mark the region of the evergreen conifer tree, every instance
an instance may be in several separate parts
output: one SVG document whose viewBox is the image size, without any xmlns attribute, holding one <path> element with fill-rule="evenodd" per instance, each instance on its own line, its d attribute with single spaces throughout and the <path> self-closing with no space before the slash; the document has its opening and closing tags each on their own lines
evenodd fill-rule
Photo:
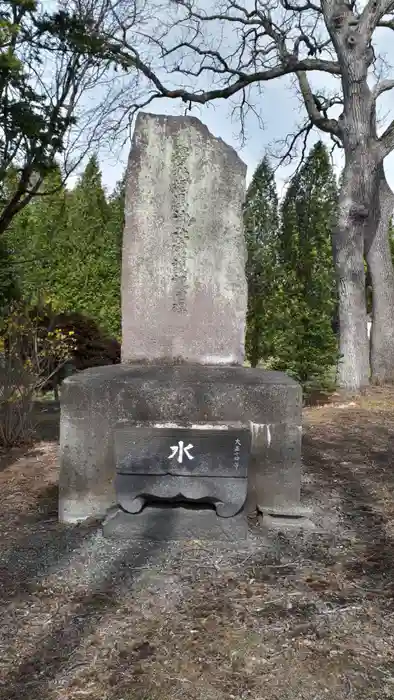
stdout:
<svg viewBox="0 0 394 700">
<path fill-rule="evenodd" d="M 277 304 L 278 312 L 275 336 L 273 368 L 287 371 L 304 384 L 324 382 L 329 372 L 337 363 L 337 340 L 331 327 L 337 299 L 332 249 L 332 233 L 337 210 L 337 185 L 327 150 L 319 141 L 311 151 L 304 165 L 291 181 L 281 208 L 281 229 L 278 248 L 278 262 L 281 273 L 277 288 L 278 292 Z"/>
<path fill-rule="evenodd" d="M 124 181 L 119 182 L 108 202 L 102 183 L 101 173 L 97 157 L 93 154 L 74 189 L 70 191 L 61 186 L 62 179 L 60 170 L 54 169 L 42 186 L 54 194 L 35 197 L 14 219 L 6 235 L 7 246 L 12 250 L 12 256 L 22 296 L 33 304 L 40 302 L 49 303 L 55 311 L 80 312 L 94 319 L 103 329 L 116 337 L 120 337 L 120 287 L 121 245 L 123 229 Z"/>
<path fill-rule="evenodd" d="M 64 256 L 62 245 L 66 239 L 65 232 L 67 209 L 67 192 L 62 185 L 62 175 L 59 168 L 53 168 L 43 184 L 44 191 L 52 193 L 41 197 L 39 194 L 20 212 L 15 216 L 5 235 L 7 245 L 12 251 L 12 258 L 19 284 L 21 295 L 34 304 L 45 298 L 56 306 L 57 302 L 55 291 L 59 283 L 59 271 L 62 275 Z"/>
<path fill-rule="evenodd" d="M 120 262 L 122 255 L 123 231 L 124 227 L 125 194 L 126 183 L 126 172 L 118 182 L 109 198 L 109 218 L 107 227 L 110 234 L 116 244 Z"/>
<path fill-rule="evenodd" d="M 244 223 L 247 254 L 246 274 L 248 285 L 248 305 L 246 343 L 246 355 L 252 366 L 256 367 L 260 360 L 270 355 L 272 348 L 275 310 L 274 306 L 275 288 L 276 247 L 279 228 L 278 213 L 278 200 L 274 174 L 267 157 L 264 157 L 255 172 L 247 193 L 244 208 Z"/>
<path fill-rule="evenodd" d="M 120 264 L 116 236 L 110 225 L 111 211 L 102 183 L 102 177 L 97 157 L 93 155 L 90 159 L 83 174 L 68 199 L 67 241 L 64 279 L 67 285 L 56 291 L 64 301 L 64 309 L 82 312 L 96 320 L 101 327 L 112 334 L 118 335 L 120 330 L 120 304 L 119 297 L 120 275 Z"/>
</svg>

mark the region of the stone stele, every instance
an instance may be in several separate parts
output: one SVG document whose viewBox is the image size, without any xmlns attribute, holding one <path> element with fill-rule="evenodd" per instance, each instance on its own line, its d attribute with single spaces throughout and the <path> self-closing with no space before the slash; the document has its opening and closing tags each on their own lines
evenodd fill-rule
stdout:
<svg viewBox="0 0 394 700">
<path fill-rule="evenodd" d="M 270 525 L 285 518 L 302 523 L 300 503 L 302 387 L 284 374 L 243 367 L 247 294 L 242 216 L 246 169 L 233 149 L 215 137 L 195 118 L 140 114 L 137 119 L 128 167 L 122 277 L 122 364 L 91 368 L 66 379 L 61 389 L 59 519 L 68 523 L 107 516 L 103 528 L 106 536 L 161 539 L 181 536 L 239 538 L 246 532 L 246 511 L 260 510 Z M 170 501 L 181 497 L 194 501 L 195 512 L 173 508 L 167 503 L 167 510 L 154 506 L 154 497 Z M 181 465 L 175 455 L 182 442 L 189 451 Z M 197 512 L 207 498 L 217 512 Z M 235 448 L 236 440 L 241 444 L 240 453 Z"/>
<path fill-rule="evenodd" d="M 188 362 L 215 365 L 242 364 L 244 357 L 244 343 L 247 294 L 245 275 L 245 247 L 242 223 L 242 204 L 244 199 L 246 167 L 233 149 L 220 139 L 213 137 L 205 126 L 196 118 L 172 117 L 140 113 L 137 119 L 129 160 L 126 182 L 125 221 L 123 246 L 122 291 L 122 362 L 160 362 L 175 358 Z"/>
</svg>

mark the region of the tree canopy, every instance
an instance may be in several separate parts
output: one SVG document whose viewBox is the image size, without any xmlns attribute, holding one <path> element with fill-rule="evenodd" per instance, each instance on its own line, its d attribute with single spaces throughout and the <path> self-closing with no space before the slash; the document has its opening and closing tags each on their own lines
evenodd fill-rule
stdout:
<svg viewBox="0 0 394 700">
<path fill-rule="evenodd" d="M 337 193 L 336 182 L 327 150 L 319 141 L 310 152 L 304 165 L 292 179 L 280 208 L 280 221 L 273 173 L 266 156 L 258 167 L 248 190 L 245 207 L 245 232 L 248 250 L 247 274 L 249 290 L 247 348 L 248 358 L 254 367 L 261 359 L 266 367 L 287 372 L 301 382 L 305 388 L 333 384 L 338 357 L 337 339 L 332 329 L 337 299 L 331 239 L 336 217 Z"/>
<path fill-rule="evenodd" d="M 101 173 L 97 157 L 93 153 L 73 190 L 64 188 L 60 170 L 54 171 L 44 181 L 43 188 L 53 188 L 53 194 L 33 199 L 14 220 L 6 235 L 7 244 L 12 253 L 11 268 L 19 281 L 21 294 L 33 304 L 44 302 L 51 305 L 55 311 L 80 312 L 92 318 L 106 331 L 116 337 L 120 337 L 120 295 L 121 249 L 123 230 L 123 184 L 119 183 L 111 197 L 107 196 L 102 184 Z"/>
<path fill-rule="evenodd" d="M 114 114 L 133 114 L 156 99 L 167 98 L 183 100 L 189 107 L 219 99 L 237 98 L 242 130 L 246 108 L 254 109 L 265 83 L 292 75 L 305 109 L 306 120 L 289 140 L 286 155 L 290 156 L 298 137 L 308 135 L 314 127 L 326 133 L 344 150 L 345 162 L 334 242 L 336 271 L 339 279 L 339 315 L 341 352 L 340 381 L 346 388 L 359 389 L 370 381 L 370 356 L 366 320 L 364 250 L 369 260 L 377 316 L 386 320 L 372 344 L 374 374 L 383 355 L 387 357 L 386 367 L 380 366 L 378 376 L 394 377 L 394 319 L 387 309 L 394 300 L 394 270 L 391 262 L 380 275 L 379 262 L 383 250 L 388 250 L 387 232 L 379 232 L 381 245 L 372 245 L 378 233 L 385 195 L 383 161 L 394 147 L 394 120 L 385 122 L 379 134 L 376 116 L 379 97 L 394 87 L 394 79 L 376 69 L 384 59 L 377 42 L 378 32 L 394 30 L 394 8 L 392 0 L 368 0 L 363 4 L 350 0 L 271 0 L 242 4 L 229 0 L 220 3 L 179 0 L 145 6 L 130 0 L 108 0 L 106 13 L 91 45 L 85 40 L 84 50 L 94 56 L 101 56 L 117 71 L 108 108 Z M 78 31 L 68 30 L 67 41 L 81 46 L 81 25 Z M 94 7 L 85 0 L 86 11 L 94 25 L 96 16 Z M 84 0 L 67 0 L 69 11 Z M 330 79 L 331 90 L 319 83 L 319 78 Z M 120 121 L 114 120 L 115 132 Z"/>
<path fill-rule="evenodd" d="M 0 9 L 0 235 L 6 231 L 15 215 L 25 207 L 32 197 L 45 194 L 42 185 L 61 157 L 63 162 L 62 174 L 66 177 L 85 154 L 87 145 L 95 138 L 94 128 L 78 143 L 77 119 L 82 116 L 79 106 L 81 96 L 91 89 L 101 72 L 94 57 L 82 54 L 75 44 L 69 44 L 60 31 L 58 23 L 58 13 L 47 11 L 35 0 L 3 0 Z M 76 8 L 73 16 L 67 16 L 66 22 L 73 25 Z M 8 177 L 12 169 L 13 178 Z"/>
</svg>

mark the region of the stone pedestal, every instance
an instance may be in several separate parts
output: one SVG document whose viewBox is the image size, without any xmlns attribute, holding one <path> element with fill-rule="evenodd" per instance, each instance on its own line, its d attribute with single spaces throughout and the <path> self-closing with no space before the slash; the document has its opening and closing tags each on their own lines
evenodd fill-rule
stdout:
<svg viewBox="0 0 394 700">
<path fill-rule="evenodd" d="M 119 509 L 109 513 L 103 524 L 103 533 L 106 538 L 117 539 L 161 541 L 209 540 L 217 542 L 233 542 L 247 539 L 248 528 L 247 520 L 243 512 L 232 518 L 219 518 L 213 510 L 201 508 L 188 508 L 166 504 L 152 506 L 147 506 L 142 512 L 135 515 L 131 515 Z"/>
<path fill-rule="evenodd" d="M 301 453 L 301 421 L 302 399 L 301 386 L 284 374 L 234 366 L 179 365 L 116 365 L 89 369 L 64 380 L 61 393 L 59 514 L 61 522 L 74 523 L 92 517 L 104 518 L 108 510 L 117 505 L 115 490 L 116 464 L 115 435 L 120 425 L 130 430 L 156 428 L 218 430 L 250 428 L 252 435 L 251 457 L 248 468 L 249 493 L 248 509 L 258 508 L 271 517 L 280 516 L 296 517 L 303 514 L 300 507 Z"/>
</svg>

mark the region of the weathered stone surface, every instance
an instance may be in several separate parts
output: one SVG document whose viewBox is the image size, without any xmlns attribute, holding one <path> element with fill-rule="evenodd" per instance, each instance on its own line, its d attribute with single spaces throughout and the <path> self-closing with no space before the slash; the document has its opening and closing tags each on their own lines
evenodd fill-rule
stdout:
<svg viewBox="0 0 394 700">
<path fill-rule="evenodd" d="M 171 424 L 191 428 L 197 424 L 217 429 L 219 425 L 234 428 L 253 427 L 251 458 L 249 481 L 253 486 L 253 503 L 248 504 L 251 510 L 258 503 L 263 507 L 291 509 L 299 507 L 300 471 L 301 458 L 300 447 L 302 396 L 301 387 L 285 374 L 239 367 L 213 367 L 194 365 L 158 366 L 118 365 L 87 370 L 64 381 L 61 397 L 60 454 L 61 464 L 59 490 L 59 518 L 65 522 L 73 522 L 93 516 L 103 517 L 107 509 L 116 504 L 114 483 L 116 471 L 114 435 L 116 426 L 122 421 L 125 427 Z M 286 443 L 281 447 L 281 440 L 287 435 L 293 436 L 289 446 L 292 458 L 287 458 Z M 269 457 L 271 449 L 275 459 L 276 479 Z M 258 424 L 261 428 L 257 429 L 250 424 Z"/>
<path fill-rule="evenodd" d="M 258 509 L 262 512 L 266 511 L 273 515 L 291 515 L 295 505 L 300 503 L 301 473 L 301 451 L 302 431 L 301 420 L 298 421 L 274 422 L 268 421 L 262 424 L 252 424 L 255 468 L 251 467 L 255 475 L 256 500 Z"/>
<path fill-rule="evenodd" d="M 199 120 L 193 117 L 178 117 L 139 113 L 136 123 L 127 174 L 122 280 L 122 362 L 161 362 L 175 359 L 204 364 L 242 364 L 244 357 L 244 343 L 247 291 L 245 276 L 245 247 L 242 224 L 242 207 L 245 191 L 246 167 L 233 149 L 220 139 L 215 138 Z"/>
<path fill-rule="evenodd" d="M 128 474 L 117 474 L 115 482 L 118 503 L 126 511 L 132 513 L 140 512 L 144 506 L 154 497 L 169 500 L 199 501 L 214 504 L 218 517 L 230 517 L 240 512 L 245 502 L 247 494 L 247 480 L 243 479 L 206 477 L 160 476 Z"/>
<path fill-rule="evenodd" d="M 109 514 L 103 524 L 103 533 L 105 537 L 119 539 L 158 541 L 182 541 L 186 540 L 233 541 L 247 539 L 248 529 L 247 520 L 243 513 L 231 518 L 218 518 L 213 510 L 166 506 L 162 504 L 157 507 L 146 507 L 140 514 L 132 515 L 119 509 Z"/>
</svg>

